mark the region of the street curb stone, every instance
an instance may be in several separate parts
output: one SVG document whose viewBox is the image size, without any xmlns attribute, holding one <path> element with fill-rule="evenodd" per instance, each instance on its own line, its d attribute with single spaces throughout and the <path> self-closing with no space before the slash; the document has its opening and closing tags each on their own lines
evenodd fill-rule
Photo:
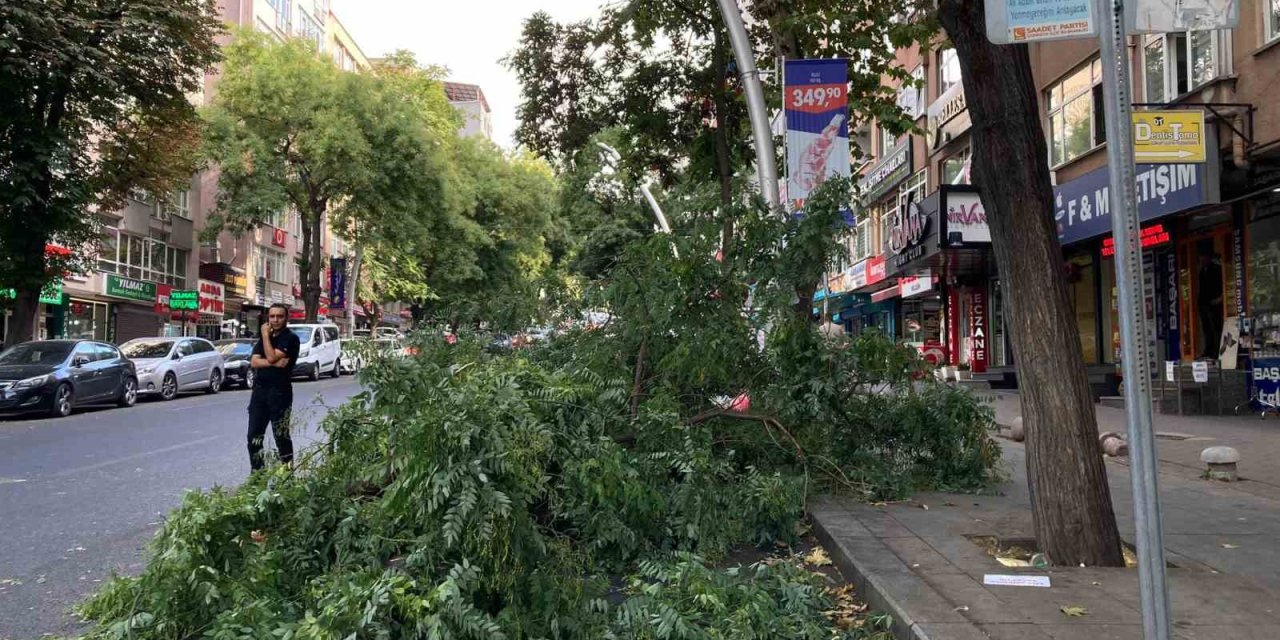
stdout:
<svg viewBox="0 0 1280 640">
<path fill-rule="evenodd" d="M 865 528 L 848 526 L 860 524 L 857 518 L 841 509 L 830 500 L 819 497 L 810 501 L 808 511 L 815 535 L 827 550 L 833 561 L 871 609 L 892 616 L 892 630 L 897 640 L 989 640 L 989 636 L 953 609 L 952 604 L 911 569 L 878 537 L 868 534 Z"/>
</svg>

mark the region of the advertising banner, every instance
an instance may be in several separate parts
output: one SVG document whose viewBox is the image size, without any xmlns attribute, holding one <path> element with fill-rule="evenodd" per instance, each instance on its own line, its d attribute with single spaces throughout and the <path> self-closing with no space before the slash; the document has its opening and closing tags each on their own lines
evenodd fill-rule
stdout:
<svg viewBox="0 0 1280 640">
<path fill-rule="evenodd" d="M 198 281 L 198 309 L 201 314 L 221 317 L 225 311 L 225 288 L 223 284 L 204 279 Z"/>
<path fill-rule="evenodd" d="M 997 44 L 1009 44 L 1068 38 L 1079 38 L 1097 35 L 1093 12 L 1093 2 L 1089 0 L 987 0 L 985 7 L 988 39 Z"/>
<path fill-rule="evenodd" d="M 790 206 L 794 212 L 800 213 L 809 194 L 816 189 L 830 176 L 850 177 L 847 80 L 847 61 L 843 59 L 787 60 L 784 69 L 784 107 L 786 119 L 786 153 L 788 168 L 787 193 Z"/>
<path fill-rule="evenodd" d="M 1255 410 L 1266 408 L 1274 411 L 1280 404 L 1280 358 L 1257 358 L 1253 360 L 1252 383 L 1256 391 L 1256 398 L 1253 404 Z"/>
<path fill-rule="evenodd" d="M 346 274 L 346 258 L 332 258 L 330 268 L 330 278 L 329 289 L 331 301 L 329 308 L 335 310 L 346 310 L 345 300 Z"/>
</svg>

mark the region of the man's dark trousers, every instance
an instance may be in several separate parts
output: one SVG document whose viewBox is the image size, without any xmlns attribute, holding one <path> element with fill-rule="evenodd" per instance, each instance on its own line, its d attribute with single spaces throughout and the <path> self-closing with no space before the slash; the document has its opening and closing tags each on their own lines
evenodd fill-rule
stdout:
<svg viewBox="0 0 1280 640">
<path fill-rule="evenodd" d="M 248 409 L 249 415 L 247 439 L 252 470 L 262 469 L 264 465 L 262 457 L 263 441 L 268 424 L 271 425 L 281 463 L 290 464 L 293 459 L 293 445 L 290 433 L 290 421 L 293 398 L 291 388 L 254 386 Z"/>
</svg>

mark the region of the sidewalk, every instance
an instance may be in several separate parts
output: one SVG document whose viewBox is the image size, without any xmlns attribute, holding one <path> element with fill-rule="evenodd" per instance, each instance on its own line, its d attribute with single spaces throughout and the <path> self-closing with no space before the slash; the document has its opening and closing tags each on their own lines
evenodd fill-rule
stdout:
<svg viewBox="0 0 1280 640">
<path fill-rule="evenodd" d="M 1153 414 L 1153 423 L 1157 436 L 1157 452 L 1161 463 L 1161 472 L 1188 478 L 1198 478 L 1206 468 L 1199 458 L 1201 451 L 1207 447 L 1221 445 L 1234 447 L 1242 454 L 1238 469 L 1242 481 L 1231 485 L 1233 489 L 1280 501 L 1280 417 L 1270 415 L 1264 420 L 1255 414 L 1212 416 L 1179 416 L 1158 413 Z M 995 411 L 997 423 L 1006 429 L 1021 412 L 1019 394 L 1009 391 L 994 390 L 977 392 L 978 397 L 989 398 Z M 1127 438 L 1127 430 L 1124 411 L 1120 409 L 1096 405 L 1099 432 L 1116 432 Z"/>
<path fill-rule="evenodd" d="M 1033 537 L 1023 445 L 1001 439 L 1004 462 L 1012 480 L 998 488 L 1000 495 L 923 494 L 906 503 L 872 505 L 839 498 L 816 498 L 808 508 L 817 533 L 842 570 L 873 608 L 893 615 L 898 640 L 1141 640 L 1142 632 L 1137 570 L 1114 568 L 1004 568 L 965 536 Z M 1247 483 L 1227 484 L 1185 476 L 1174 463 L 1170 474 L 1162 465 L 1161 490 L 1167 558 L 1175 567 L 1168 570 L 1174 637 L 1183 639 L 1263 640 L 1277 637 L 1280 612 L 1280 500 L 1238 489 Z M 1132 505 L 1127 466 L 1110 460 L 1107 467 L 1119 527 L 1126 542 L 1133 542 Z M 1051 588 L 983 585 L 986 574 L 1050 576 Z M 1089 613 L 1078 617 L 1065 616 L 1061 607 L 1084 607 Z"/>
</svg>

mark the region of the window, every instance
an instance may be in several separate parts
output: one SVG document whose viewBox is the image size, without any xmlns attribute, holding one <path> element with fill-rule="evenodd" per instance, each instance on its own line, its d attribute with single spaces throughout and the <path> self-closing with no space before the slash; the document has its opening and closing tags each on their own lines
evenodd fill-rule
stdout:
<svg viewBox="0 0 1280 640">
<path fill-rule="evenodd" d="M 1097 59 L 1076 70 L 1048 89 L 1047 94 L 1049 108 L 1050 166 L 1057 166 L 1076 159 L 1106 141 L 1103 112 L 1101 64 Z"/>
<path fill-rule="evenodd" d="M 276 27 L 284 32 L 288 33 L 291 25 L 292 5 L 292 0 L 268 0 L 268 4 L 273 10 L 276 16 Z"/>
<path fill-rule="evenodd" d="M 907 116 L 914 120 L 918 118 L 924 114 L 925 101 L 924 66 L 918 66 L 911 72 L 911 81 L 903 84 L 898 90 L 897 105 Z"/>
<path fill-rule="evenodd" d="M 859 219 L 856 231 L 854 237 L 852 252 L 852 259 L 854 262 L 870 257 L 872 253 L 873 240 L 871 236 L 872 232 L 871 218 L 864 215 Z"/>
<path fill-rule="evenodd" d="M 283 284 L 288 274 L 286 270 L 286 259 L 284 253 L 270 249 L 264 248 L 259 248 L 258 265 L 258 276 L 274 282 Z"/>
<path fill-rule="evenodd" d="M 921 170 L 905 181 L 899 190 L 898 205 L 898 210 L 904 210 L 908 203 L 920 201 L 924 197 L 927 187 L 927 170 Z"/>
<path fill-rule="evenodd" d="M 304 38 L 313 41 L 320 52 L 324 50 L 323 40 L 324 31 L 318 22 L 305 12 L 299 12 L 299 35 Z"/>
<path fill-rule="evenodd" d="M 1205 84 L 1230 72 L 1230 31 L 1191 31 L 1145 36 L 1142 47 L 1145 96 L 1145 102 L 1171 102 Z M 1273 6 L 1280 8 L 1280 0 L 1270 0 Z"/>
<path fill-rule="evenodd" d="M 117 359 L 121 356 L 114 346 L 100 343 L 93 343 L 95 361 L 108 361 Z"/>
<path fill-rule="evenodd" d="M 172 215 L 187 219 L 190 219 L 189 200 L 189 192 L 184 190 L 173 192 L 163 205 L 165 212 Z"/>
<path fill-rule="evenodd" d="M 939 52 L 938 60 L 939 62 L 939 96 L 944 94 L 953 87 L 961 83 L 961 72 L 957 54 L 953 48 L 948 48 Z"/>
<path fill-rule="evenodd" d="M 1270 42 L 1280 38 L 1280 0 L 1266 0 L 1261 3 L 1263 12 L 1264 42 Z"/>
<path fill-rule="evenodd" d="M 880 134 L 880 157 L 883 158 L 887 156 L 896 143 L 897 137 L 891 131 L 881 125 L 879 128 Z"/>
<path fill-rule="evenodd" d="M 966 147 L 960 152 L 945 159 L 942 164 L 942 182 L 949 185 L 968 184 L 972 183 L 970 166 L 971 154 L 970 148 Z"/>
<path fill-rule="evenodd" d="M 289 212 L 284 210 L 279 211 L 274 211 L 266 215 L 263 219 L 263 223 L 272 227 L 283 229 L 287 228 L 289 217 Z"/>
<path fill-rule="evenodd" d="M 886 250 L 891 227 L 893 223 L 893 216 L 896 215 L 896 206 L 889 206 L 879 205 L 873 208 L 874 222 L 878 227 L 879 233 L 877 246 L 873 248 L 873 253 L 876 255 L 884 254 Z"/>
<path fill-rule="evenodd" d="M 122 233 L 115 229 L 105 229 L 99 247 L 98 270 L 105 273 L 112 273 L 132 278 L 185 287 L 188 251 L 169 246 L 163 240 L 152 238 L 143 238 Z"/>
</svg>

